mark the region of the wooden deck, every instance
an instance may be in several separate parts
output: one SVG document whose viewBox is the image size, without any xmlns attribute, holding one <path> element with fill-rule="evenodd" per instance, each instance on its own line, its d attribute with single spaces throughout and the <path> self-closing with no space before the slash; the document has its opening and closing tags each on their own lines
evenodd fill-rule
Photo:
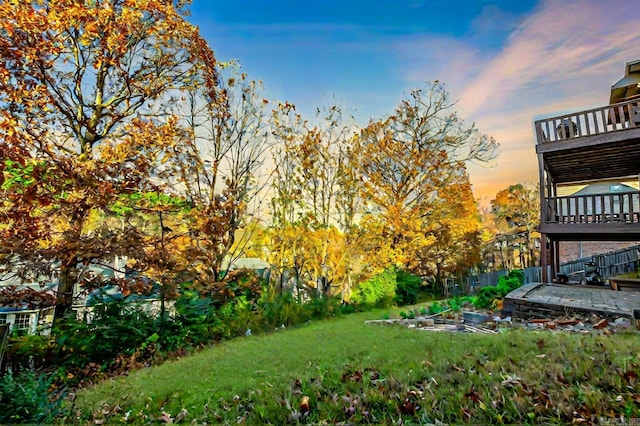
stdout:
<svg viewBox="0 0 640 426">
<path fill-rule="evenodd" d="M 591 183 L 599 181 L 620 182 L 638 180 L 640 175 L 640 101 L 636 100 L 537 120 L 534 125 L 536 132 L 536 151 L 539 158 L 542 188 L 540 232 L 556 240 L 610 241 L 617 240 L 640 241 L 640 190 L 629 187 L 620 192 L 609 192 L 604 189 L 602 193 L 557 196 L 557 186 Z"/>
<path fill-rule="evenodd" d="M 633 318 L 634 312 L 640 305 L 640 292 L 634 291 L 627 292 L 623 291 L 613 291 L 608 287 L 596 287 L 592 286 L 531 283 L 526 284 L 510 293 L 505 297 L 503 305 L 503 313 L 510 315 L 515 319 L 544 318 L 551 318 L 562 317 L 575 314 L 595 314 L 601 317 L 614 318 L 620 317 Z"/>
<path fill-rule="evenodd" d="M 636 98 L 624 102 L 540 119 L 534 121 L 541 193 L 540 206 L 541 213 L 539 230 L 542 238 L 541 255 L 543 269 L 542 280 L 551 281 L 554 276 L 547 276 L 547 266 L 551 266 L 551 271 L 560 271 L 560 243 L 564 241 L 640 241 L 640 191 L 637 184 L 640 178 L 640 99 Z M 585 192 L 577 195 L 561 196 L 558 189 L 575 185 L 588 185 L 601 182 L 621 182 L 627 185 L 625 192 L 617 192 L 610 187 L 599 189 L 597 194 Z"/>
<path fill-rule="evenodd" d="M 536 137 L 536 150 L 541 166 L 555 184 L 586 182 L 598 180 L 637 177 L 640 172 L 640 102 L 637 100 L 538 120 L 534 122 Z"/>
</svg>

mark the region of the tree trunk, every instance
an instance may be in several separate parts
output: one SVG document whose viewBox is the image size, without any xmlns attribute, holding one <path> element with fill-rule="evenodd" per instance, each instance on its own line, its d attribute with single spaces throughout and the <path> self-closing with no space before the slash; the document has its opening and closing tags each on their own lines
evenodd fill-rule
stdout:
<svg viewBox="0 0 640 426">
<path fill-rule="evenodd" d="M 77 272 L 78 256 L 72 256 L 61 263 L 54 318 L 54 328 L 64 323 L 67 316 L 71 313 L 71 309 L 73 304 L 73 294 L 77 278 Z"/>
</svg>

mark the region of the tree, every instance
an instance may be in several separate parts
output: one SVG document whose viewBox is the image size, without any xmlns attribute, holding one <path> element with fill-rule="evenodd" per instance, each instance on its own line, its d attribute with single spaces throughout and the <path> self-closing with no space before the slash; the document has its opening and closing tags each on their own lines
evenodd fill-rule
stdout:
<svg viewBox="0 0 640 426">
<path fill-rule="evenodd" d="M 538 186 L 530 183 L 520 183 L 508 187 L 498 192 L 491 202 L 491 210 L 500 231 L 496 238 L 502 241 L 506 241 L 512 247 L 516 244 L 519 248 L 518 252 L 519 266 L 524 268 L 535 265 L 537 256 L 536 251 L 536 241 L 539 241 L 539 235 L 537 231 L 540 216 L 539 209 L 539 191 Z"/>
<path fill-rule="evenodd" d="M 437 224 L 431 228 L 430 234 L 433 238 L 433 244 L 424 247 L 416 253 L 416 258 L 410 268 L 424 276 L 432 276 L 436 285 L 441 285 L 444 277 L 463 275 L 480 262 L 480 222 L 476 202 L 473 196 L 467 173 L 460 173 L 459 182 L 449 184 L 439 190 L 440 205 L 435 210 L 430 222 Z"/>
<path fill-rule="evenodd" d="M 344 117 L 341 107 L 335 104 L 325 108 L 317 108 L 316 124 L 312 125 L 297 114 L 292 106 L 284 104 L 276 111 L 274 117 L 275 130 L 274 135 L 279 144 L 274 148 L 274 169 L 272 208 L 273 225 L 271 229 L 275 263 L 281 268 L 293 268 L 298 283 L 327 292 L 331 284 L 340 288 L 348 279 L 350 257 L 346 255 L 351 247 L 349 234 L 354 224 L 357 205 L 353 175 L 348 168 L 351 142 L 354 128 Z"/>
<path fill-rule="evenodd" d="M 0 3 L 0 102 L 0 150 L 3 198 L 1 212 L 6 219 L 0 231 L 0 263 L 13 264 L 18 260 L 48 273 L 54 263 L 59 265 L 56 319 L 60 319 L 71 307 L 74 288 L 80 273 L 80 266 L 99 261 L 104 262 L 116 255 L 140 256 L 140 229 L 124 220 L 118 233 L 104 226 L 100 232 L 89 232 L 87 225 L 91 216 L 112 217 L 119 214 L 123 205 L 133 207 L 139 199 L 134 194 L 161 193 L 175 146 L 186 137 L 176 119 L 168 115 L 166 106 L 177 101 L 176 95 L 185 88 L 200 85 L 213 95 L 216 83 L 214 55 L 197 30 L 184 19 L 186 11 L 179 3 L 163 0 L 99 0 L 88 2 L 69 0 L 33 0 Z M 30 268 L 23 268 L 25 278 Z"/>
<path fill-rule="evenodd" d="M 188 107 L 182 112 L 190 129 L 190 140 L 180 147 L 185 149 L 177 155 L 184 159 L 178 163 L 177 182 L 193 207 L 190 231 L 193 241 L 189 254 L 191 266 L 198 270 L 199 281 L 220 280 L 224 262 L 231 263 L 240 256 L 250 237 L 249 233 L 237 233 L 240 228 L 252 229 L 252 222 L 258 221 L 261 207 L 261 192 L 267 181 L 257 176 L 269 147 L 269 133 L 265 110 L 269 102 L 261 97 L 261 83 L 249 79 L 236 61 L 219 65 L 217 73 L 219 77 L 219 86 L 214 96 L 206 91 L 193 90 L 188 93 Z M 243 241 L 235 241 L 238 235 Z"/>
<path fill-rule="evenodd" d="M 272 114 L 272 133 L 275 141 L 272 153 L 274 166 L 271 183 L 272 193 L 270 203 L 271 224 L 270 229 L 270 250 L 269 261 L 279 277 L 279 288 L 283 288 L 286 269 L 293 268 L 296 275 L 296 286 L 300 283 L 299 277 L 305 261 L 302 255 L 301 244 L 306 232 L 306 224 L 309 218 L 304 218 L 300 208 L 301 189 L 294 179 L 296 172 L 297 162 L 293 154 L 300 135 L 303 130 L 304 122 L 300 114 L 295 111 L 295 105 L 288 103 L 278 103 Z"/>
<path fill-rule="evenodd" d="M 460 213 L 455 209 L 449 209 L 446 204 L 452 199 L 445 189 L 458 185 L 468 185 L 465 168 L 467 162 L 483 162 L 492 158 L 496 145 L 494 140 L 481 134 L 474 126 L 467 126 L 453 110 L 454 106 L 442 84 L 435 82 L 427 85 L 424 90 L 414 90 L 396 109 L 394 115 L 382 120 L 370 122 L 357 139 L 352 166 L 361 179 L 361 195 L 368 210 L 362 225 L 369 238 L 368 252 L 377 255 L 377 259 L 372 259 L 372 266 L 379 272 L 391 264 L 407 267 L 416 264 L 416 253 L 423 252 L 440 238 L 436 229 L 442 229 L 447 219 L 445 213 L 453 215 Z M 464 208 L 471 208 L 469 203 L 463 203 Z M 461 197 L 469 196 L 468 192 L 462 192 Z"/>
</svg>

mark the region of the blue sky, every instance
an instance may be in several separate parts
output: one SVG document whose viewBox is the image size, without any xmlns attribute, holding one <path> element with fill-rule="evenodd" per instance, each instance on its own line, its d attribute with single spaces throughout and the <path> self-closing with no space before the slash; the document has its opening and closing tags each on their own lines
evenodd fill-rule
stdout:
<svg viewBox="0 0 640 426">
<path fill-rule="evenodd" d="M 304 116 L 311 118 L 316 108 L 337 99 L 363 124 L 371 117 L 379 118 L 390 113 L 406 93 L 430 80 L 442 80 L 457 103 L 457 111 L 469 122 L 475 122 L 483 132 L 495 137 L 501 145 L 498 157 L 489 167 L 471 166 L 470 175 L 476 196 L 486 203 L 499 190 L 511 184 L 538 179 L 532 124 L 533 118 L 608 104 L 610 86 L 623 76 L 625 62 L 640 58 L 640 6 L 633 0 L 367 0 L 247 0 L 243 1 L 193 0 L 190 20 L 199 27 L 220 60 L 238 59 L 251 78 L 263 80 L 269 99 L 293 102 Z"/>
</svg>

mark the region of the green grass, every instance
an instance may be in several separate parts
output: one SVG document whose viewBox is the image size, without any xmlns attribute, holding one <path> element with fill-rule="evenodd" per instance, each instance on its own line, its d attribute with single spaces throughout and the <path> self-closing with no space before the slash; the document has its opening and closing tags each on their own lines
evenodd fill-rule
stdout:
<svg viewBox="0 0 640 426">
<path fill-rule="evenodd" d="M 624 273 L 617 275 L 620 277 L 626 278 L 630 278 L 635 279 L 640 278 L 640 268 L 639 270 L 631 272 Z"/>
<path fill-rule="evenodd" d="M 635 331 L 612 335 L 551 333 L 542 331 L 514 330 L 495 335 L 425 332 L 394 326 L 364 325 L 364 319 L 381 319 L 383 312 L 369 312 L 284 330 L 268 335 L 245 337 L 222 343 L 213 348 L 182 359 L 133 373 L 78 392 L 72 412 L 65 421 L 85 422 L 103 418 L 110 423 L 160 421 L 163 412 L 183 422 L 264 424 L 341 422 L 385 424 L 402 420 L 406 423 L 472 423 L 476 424 L 519 423 L 566 423 L 582 418 L 592 421 L 592 416 L 640 418 L 638 379 L 640 375 L 640 348 Z M 306 413 L 305 396 L 309 402 L 310 412 Z"/>
</svg>

